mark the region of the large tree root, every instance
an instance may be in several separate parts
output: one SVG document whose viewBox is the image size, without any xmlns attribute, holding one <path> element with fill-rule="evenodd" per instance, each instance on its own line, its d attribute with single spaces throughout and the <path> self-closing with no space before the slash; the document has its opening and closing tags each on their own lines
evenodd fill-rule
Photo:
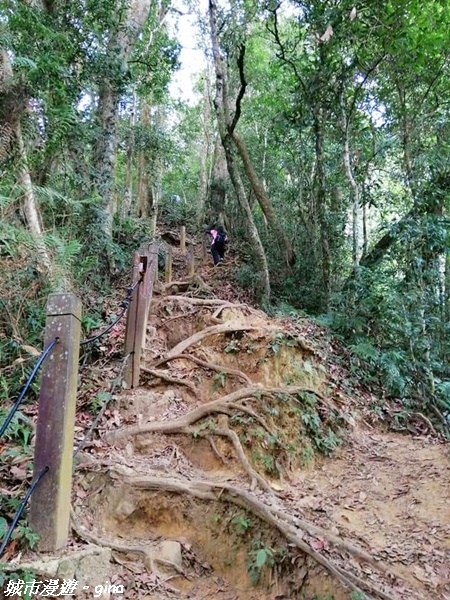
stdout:
<svg viewBox="0 0 450 600">
<path fill-rule="evenodd" d="M 251 379 L 242 371 L 225 366 L 212 363 L 203 360 L 189 354 L 182 353 L 177 355 L 172 356 L 163 358 L 157 361 L 154 365 L 154 367 L 158 367 L 168 362 L 173 361 L 179 359 L 189 360 L 194 363 L 207 369 L 213 370 L 218 373 L 224 373 L 236 376 L 244 380 L 247 384 L 252 385 L 253 383 Z"/>
<path fill-rule="evenodd" d="M 221 311 L 227 308 L 241 308 L 253 314 L 257 314 L 267 319 L 267 315 L 261 311 L 253 308 L 246 304 L 240 303 L 233 303 L 228 301 L 215 298 L 210 298 L 206 299 L 200 298 L 191 298 L 186 296 L 174 295 L 168 295 L 159 298 L 155 298 L 152 304 L 157 304 L 162 302 L 166 303 L 171 301 L 190 304 L 196 306 L 214 306 L 221 307 Z"/>
<path fill-rule="evenodd" d="M 227 429 L 214 429 L 206 432 L 198 432 L 193 429 L 185 429 L 182 433 L 189 433 L 197 435 L 201 437 L 209 438 L 213 436 L 220 436 L 225 437 L 230 440 L 242 465 L 249 476 L 252 482 L 251 488 L 253 489 L 256 485 L 257 482 L 262 489 L 272 494 L 273 494 L 273 490 L 269 483 L 253 468 L 248 460 L 237 434 L 233 430 Z"/>
<path fill-rule="evenodd" d="M 188 388 L 193 392 L 195 396 L 200 397 L 199 392 L 195 385 L 191 382 L 187 380 L 172 377 L 162 371 L 156 369 L 152 369 L 144 367 L 141 367 L 140 370 L 145 373 L 172 384 L 177 385 L 184 386 Z"/>
<path fill-rule="evenodd" d="M 238 401 L 256 396 L 271 395 L 279 393 L 296 394 L 296 393 L 305 392 L 311 393 L 317 396 L 318 392 L 314 389 L 303 386 L 292 386 L 280 388 L 267 388 L 256 386 L 250 386 L 233 392 L 223 397 L 200 406 L 182 416 L 169 421 L 157 422 L 147 423 L 149 424 L 128 427 L 120 430 L 106 433 L 105 440 L 110 443 L 115 443 L 121 439 L 137 435 L 151 433 L 176 433 L 183 429 L 192 425 L 201 419 L 216 413 L 231 415 L 231 409 L 239 410 L 243 412 L 248 412 L 247 408 L 240 405 L 234 406 Z M 266 429 L 270 430 L 266 425 Z"/>
<path fill-rule="evenodd" d="M 261 330 L 262 331 L 279 330 L 279 327 L 270 326 L 254 327 L 256 326 L 237 325 L 230 323 L 226 323 L 222 324 L 214 325 L 205 328 L 189 337 L 178 344 L 168 352 L 167 357 L 170 358 L 185 351 L 189 347 L 201 341 L 206 337 L 213 335 L 224 333 L 243 331 Z"/>
<path fill-rule="evenodd" d="M 301 550 L 310 556 L 325 568 L 352 591 L 363 593 L 363 590 L 382 600 L 396 600 L 394 593 L 381 590 L 369 581 L 363 580 L 311 548 L 303 538 L 305 533 L 319 535 L 334 545 L 348 552 L 358 558 L 378 567 L 385 574 L 388 570 L 385 565 L 363 551 L 335 535 L 298 519 L 295 525 L 288 524 L 289 517 L 280 518 L 281 510 L 265 504 L 249 493 L 227 484 L 199 480 L 195 481 L 184 481 L 154 477 L 129 476 L 129 472 L 116 467 L 115 471 L 130 485 L 137 489 L 158 490 L 189 494 L 202 500 L 211 501 L 227 501 L 249 511 L 278 530 L 289 541 Z M 366 594 L 362 595 L 367 598 Z"/>
</svg>

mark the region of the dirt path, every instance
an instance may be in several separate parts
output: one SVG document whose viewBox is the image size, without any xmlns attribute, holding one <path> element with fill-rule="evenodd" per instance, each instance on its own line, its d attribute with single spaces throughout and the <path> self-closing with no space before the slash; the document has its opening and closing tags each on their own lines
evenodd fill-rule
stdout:
<svg viewBox="0 0 450 600">
<path fill-rule="evenodd" d="M 123 391 L 107 429 L 119 430 L 91 452 L 93 477 L 82 488 L 102 490 L 77 505 L 80 521 L 100 532 L 97 542 L 132 548 L 117 555 L 116 581 L 128 586 L 126 600 L 174 598 L 233 600 L 356 600 L 378 598 L 389 600 L 450 600 L 450 460 L 448 447 L 425 437 L 415 438 L 368 428 L 371 398 L 366 390 L 359 389 L 341 363 L 335 361 L 335 345 L 311 321 L 274 320 L 242 303 L 249 300 L 245 293 L 237 294 L 232 278 L 233 257 L 216 269 L 196 246 L 197 274 L 190 286 L 185 258 L 174 250 L 174 284 L 161 286 L 152 303 L 147 346 L 143 364 L 148 371 L 139 390 Z M 158 563 L 161 540 L 175 542 L 176 553 L 165 566 Z M 353 592 L 341 582 L 347 573 L 358 588 L 365 583 L 367 595 Z M 253 512 L 241 500 L 247 496 L 264 506 L 263 513 Z M 320 457 L 318 449 L 331 453 L 331 457 Z M 302 529 L 301 520 L 314 529 Z"/>
<path fill-rule="evenodd" d="M 298 506 L 297 493 L 305 494 L 299 503 L 303 510 L 327 524 L 334 524 L 340 531 L 364 542 L 368 550 L 389 563 L 425 598 L 433 600 L 450 598 L 450 466 L 449 447 L 426 438 L 412 438 L 411 436 L 360 430 L 353 433 L 351 443 L 330 460 L 325 460 L 309 471 L 297 472 L 295 477 L 293 506 Z"/>
</svg>

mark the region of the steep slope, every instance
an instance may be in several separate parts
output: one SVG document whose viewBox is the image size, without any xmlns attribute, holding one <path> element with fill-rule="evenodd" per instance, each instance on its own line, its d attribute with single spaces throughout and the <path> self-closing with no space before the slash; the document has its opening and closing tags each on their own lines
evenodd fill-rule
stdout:
<svg viewBox="0 0 450 600">
<path fill-rule="evenodd" d="M 98 451 L 96 461 L 109 468 L 102 493 L 84 509 L 103 531 L 142 557 L 141 565 L 159 576 L 159 587 L 192 598 L 293 598 L 338 600 L 364 598 L 447 598 L 450 515 L 444 500 L 448 496 L 450 463 L 445 446 L 424 436 L 405 437 L 380 430 L 369 422 L 371 394 L 354 386 L 346 369 L 333 363 L 334 341 L 308 320 L 272 319 L 247 304 L 229 302 L 234 292 L 229 266 L 211 267 L 198 255 L 196 277 L 187 279 L 184 259 L 174 250 L 176 282 L 160 286 L 152 304 L 145 362 L 145 382 L 140 389 L 124 392 L 120 403 L 120 428 L 105 435 L 114 450 Z M 179 559 L 161 560 L 161 538 L 179 543 Z"/>
<path fill-rule="evenodd" d="M 87 445 L 80 454 L 74 489 L 73 552 L 85 547 L 110 549 L 102 571 L 98 557 L 90 571 L 125 589 L 119 594 L 104 593 L 97 597 L 268 600 L 287 598 L 309 600 L 360 600 L 364 598 L 449 600 L 450 596 L 450 512 L 447 501 L 450 490 L 450 459 L 447 445 L 427 435 L 401 435 L 388 431 L 371 411 L 378 399 L 358 384 L 345 366 L 342 350 L 326 331 L 305 318 L 273 318 L 251 305 L 251 298 L 233 284 L 233 257 L 216 269 L 197 243 L 195 277 L 188 277 L 187 258 L 174 247 L 174 281 L 166 285 L 160 276 L 150 310 L 142 383 L 138 389 L 121 391 L 100 425 L 101 439 Z M 177 237 L 165 236 L 175 244 Z"/>
</svg>

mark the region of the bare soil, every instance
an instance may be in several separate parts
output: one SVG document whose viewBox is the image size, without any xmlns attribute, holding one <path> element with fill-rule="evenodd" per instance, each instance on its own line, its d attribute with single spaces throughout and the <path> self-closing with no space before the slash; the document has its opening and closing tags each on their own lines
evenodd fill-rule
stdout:
<svg viewBox="0 0 450 600">
<path fill-rule="evenodd" d="M 343 353 L 325 331 L 308 320 L 273 319 L 251 306 L 251 299 L 232 284 L 233 258 L 215 270 L 197 246 L 197 278 L 189 284 L 186 260 L 175 248 L 175 286 L 159 283 L 151 305 L 141 387 L 121 392 L 103 430 L 102 440 L 83 451 L 74 497 L 76 517 L 74 528 L 80 538 L 114 548 L 115 582 L 126 585 L 125 598 L 176 598 L 234 600 L 361 600 L 365 598 L 450 600 L 450 458 L 448 445 L 426 431 L 416 435 L 393 433 L 375 418 L 370 407 L 377 399 L 356 383 L 344 364 Z M 160 558 L 161 540 L 178 541 L 183 563 Z"/>
</svg>

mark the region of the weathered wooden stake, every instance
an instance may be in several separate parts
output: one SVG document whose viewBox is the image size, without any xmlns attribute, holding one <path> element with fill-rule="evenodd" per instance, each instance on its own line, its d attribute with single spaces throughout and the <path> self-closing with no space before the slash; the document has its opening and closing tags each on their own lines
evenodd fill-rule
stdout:
<svg viewBox="0 0 450 600">
<path fill-rule="evenodd" d="M 140 366 L 142 350 L 145 349 L 148 313 L 153 290 L 158 261 L 158 246 L 155 242 L 146 246 L 141 247 L 139 251 L 134 254 L 132 280 L 134 284 L 140 281 L 134 290 L 131 303 L 127 315 L 127 322 L 125 336 L 125 355 L 131 354 L 124 371 L 124 381 L 127 388 L 135 388 L 139 386 Z"/>
<path fill-rule="evenodd" d="M 182 254 L 185 254 L 186 250 L 186 230 L 185 226 L 181 226 L 180 243 L 180 250 Z"/>
<path fill-rule="evenodd" d="M 209 243 L 208 245 L 208 240 L 205 235 L 202 240 L 202 260 L 203 264 L 205 264 L 207 259 L 207 254 Z"/>
<path fill-rule="evenodd" d="M 189 244 L 188 249 L 188 277 L 193 277 L 195 273 L 195 262 L 194 249 L 192 244 Z"/>
<path fill-rule="evenodd" d="M 72 464 L 77 383 L 82 309 L 80 300 L 72 293 L 51 294 L 48 299 L 45 335 L 45 348 L 58 337 L 59 342 L 50 353 L 43 364 L 39 401 L 34 461 L 34 477 L 36 477 L 48 466 L 48 471 L 32 495 L 30 505 L 30 525 L 39 536 L 39 549 L 43 551 L 54 551 L 64 546 L 68 541 L 71 498 Z"/>
<path fill-rule="evenodd" d="M 165 281 L 166 283 L 170 283 L 172 279 L 172 247 L 170 246 L 169 245 L 168 250 L 166 255 L 165 268 Z"/>
</svg>

